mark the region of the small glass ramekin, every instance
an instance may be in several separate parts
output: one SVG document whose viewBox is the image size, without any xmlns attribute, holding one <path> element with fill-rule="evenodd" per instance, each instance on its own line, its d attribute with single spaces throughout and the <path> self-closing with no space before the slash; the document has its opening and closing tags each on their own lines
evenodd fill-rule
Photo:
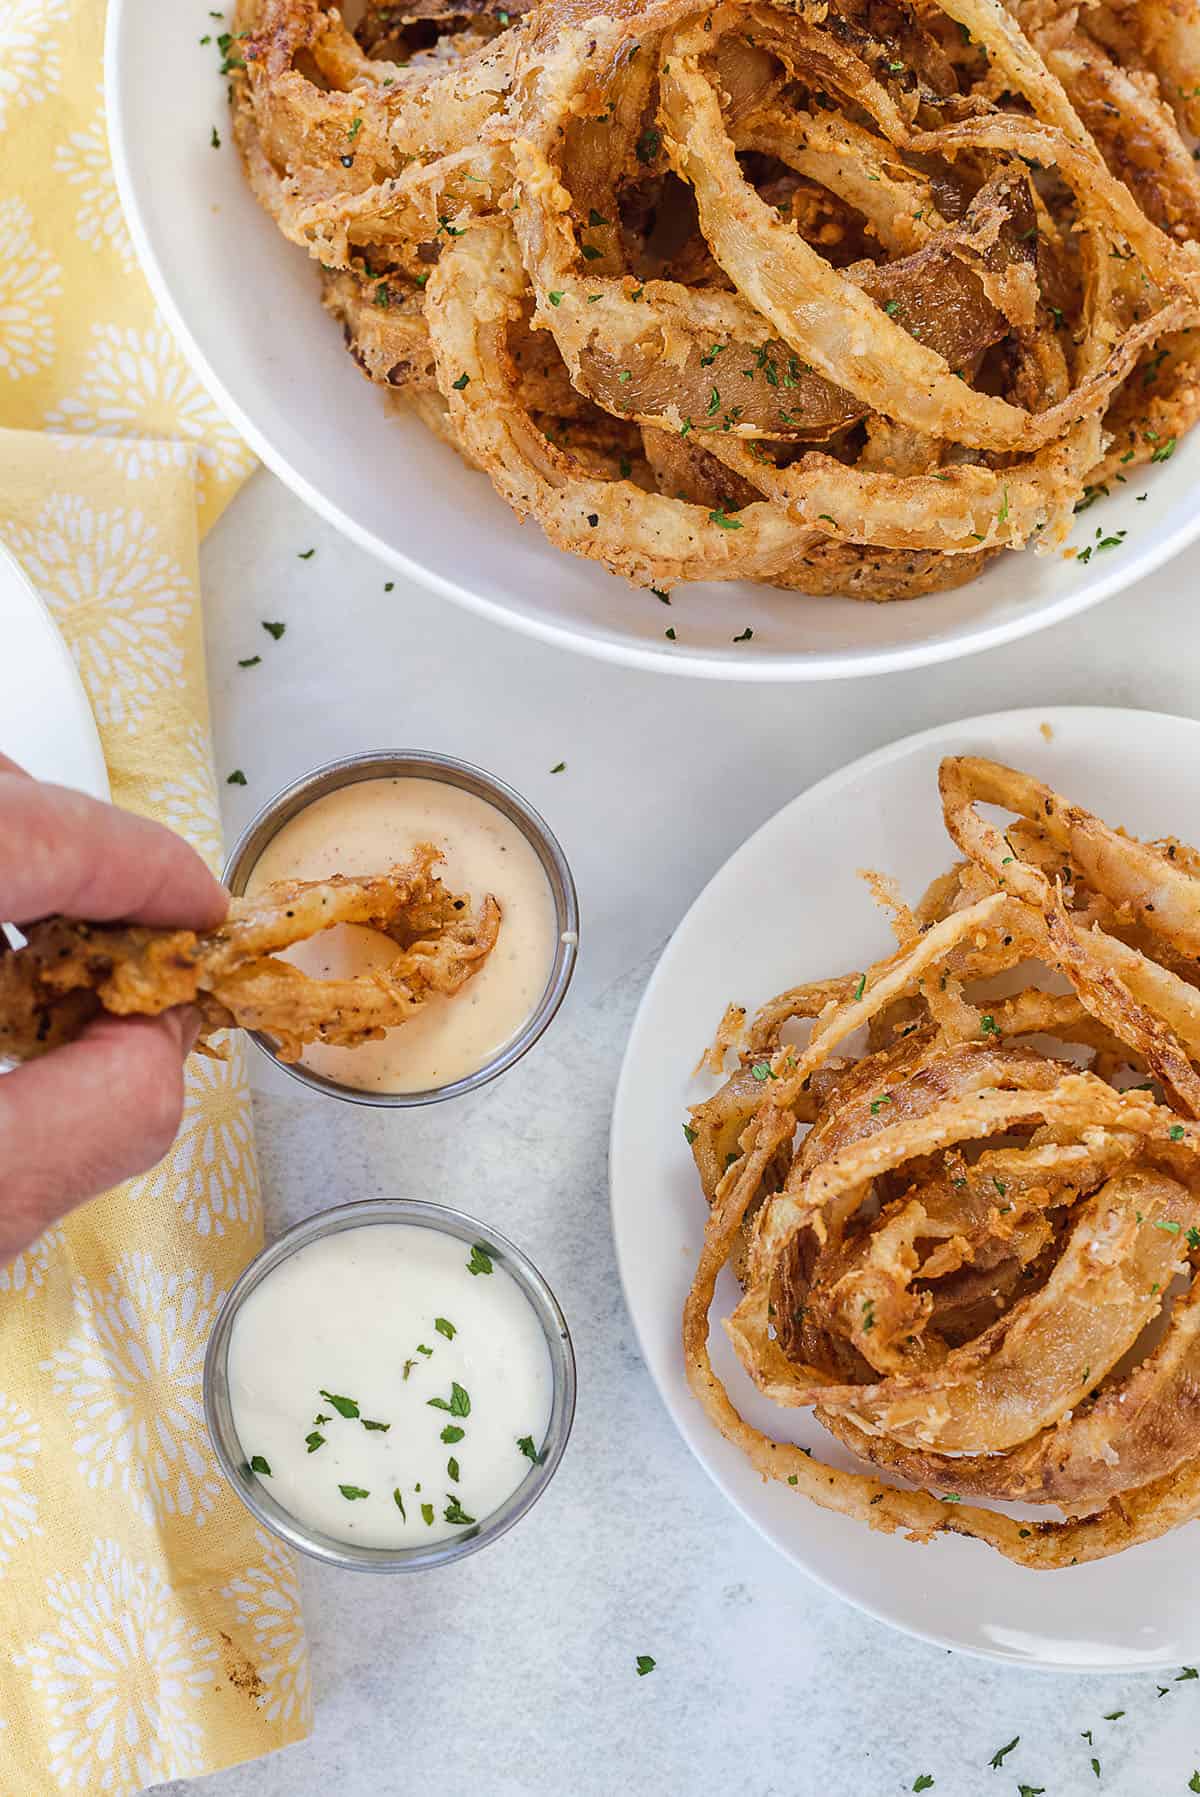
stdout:
<svg viewBox="0 0 1200 1797">
<path fill-rule="evenodd" d="M 214 1323 L 206 1354 L 203 1382 L 205 1416 L 212 1445 L 225 1478 L 259 1523 L 296 1549 L 320 1561 L 346 1569 L 386 1573 L 418 1571 L 458 1561 L 497 1541 L 533 1507 L 555 1473 L 568 1442 L 575 1410 L 576 1374 L 574 1354 L 566 1319 L 548 1283 L 524 1253 L 498 1232 L 464 1213 L 436 1204 L 408 1199 L 381 1199 L 352 1203 L 319 1213 L 292 1228 L 250 1262 L 226 1297 Z M 516 1283 L 536 1315 L 546 1342 L 552 1373 L 551 1413 L 537 1458 L 516 1490 L 494 1511 L 451 1538 L 412 1548 L 383 1548 L 351 1544 L 306 1525 L 278 1503 L 251 1472 L 234 1424 L 228 1384 L 228 1358 L 234 1324 L 245 1300 L 278 1266 L 308 1244 L 335 1233 L 374 1224 L 407 1224 L 440 1231 L 471 1245 L 480 1243 Z"/>
<path fill-rule="evenodd" d="M 469 792 L 495 807 L 522 832 L 538 857 L 550 887 L 556 916 L 557 949 L 541 999 L 520 1030 L 476 1071 L 438 1087 L 403 1093 L 369 1091 L 344 1085 L 297 1062 L 281 1061 L 268 1037 L 258 1032 L 248 1032 L 261 1050 L 286 1073 L 310 1087 L 349 1102 L 391 1108 L 419 1106 L 466 1094 L 490 1082 L 521 1059 L 549 1026 L 564 998 L 577 961 L 579 934 L 578 900 L 572 874 L 559 842 L 542 817 L 512 787 L 482 769 L 452 757 L 425 751 L 384 751 L 343 758 L 306 773 L 267 802 L 243 832 L 226 861 L 222 881 L 235 896 L 241 896 L 265 847 L 283 826 L 315 800 L 339 788 L 368 779 L 416 778 L 440 781 Z"/>
</svg>

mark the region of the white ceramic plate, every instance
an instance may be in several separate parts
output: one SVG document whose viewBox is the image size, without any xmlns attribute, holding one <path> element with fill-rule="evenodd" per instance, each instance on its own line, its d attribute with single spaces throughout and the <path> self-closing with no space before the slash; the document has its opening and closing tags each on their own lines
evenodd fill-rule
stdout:
<svg viewBox="0 0 1200 1797">
<path fill-rule="evenodd" d="M 489 485 L 414 421 L 395 418 L 345 353 L 339 328 L 318 303 L 318 272 L 300 249 L 287 243 L 251 197 L 232 143 L 215 48 L 198 39 L 221 29 L 202 0 L 110 0 L 107 31 L 107 113 L 114 168 L 137 251 L 163 312 L 201 379 L 261 458 L 306 501 L 359 544 L 439 593 L 537 637 L 613 660 L 674 673 L 754 680 L 805 680 L 859 675 L 941 661 L 1015 638 L 1073 614 L 1150 572 L 1200 532 L 1200 514 L 1193 497 L 1200 468 L 1200 431 L 1164 465 L 1143 471 L 1078 522 L 1078 544 L 1127 530 L 1126 542 L 1079 565 L 1059 557 L 1005 556 L 978 582 L 963 591 L 887 606 L 808 598 L 749 585 L 678 588 L 671 611 L 595 566 L 550 548 L 534 523 L 522 527 Z M 749 627 L 754 639 L 735 646 L 732 639 Z M 223 143 L 210 148 L 214 125 Z"/>
<path fill-rule="evenodd" d="M 868 963 L 895 945 L 855 868 L 867 865 L 893 875 L 912 899 L 954 856 L 941 821 L 935 781 L 939 759 L 949 752 L 992 756 L 1028 770 L 1137 835 L 1200 839 L 1200 723 L 1139 711 L 1064 708 L 1006 713 L 939 727 L 863 758 L 791 802 L 742 846 L 702 892 L 673 936 L 646 991 L 627 1049 L 615 1103 L 611 1148 L 613 1227 L 622 1282 L 646 1361 L 678 1429 L 721 1491 L 771 1543 L 820 1582 L 878 1618 L 939 1644 L 1028 1665 L 1084 1670 L 1147 1669 L 1200 1657 L 1200 1575 L 1192 1571 L 1197 1537 L 1164 1539 L 1103 1562 L 1051 1573 L 1020 1569 L 980 1543 L 948 1537 L 922 1548 L 817 1508 L 777 1483 L 765 1484 L 709 1423 L 685 1386 L 680 1340 L 680 1315 L 702 1238 L 703 1207 L 682 1126 L 686 1104 L 710 1093 L 715 1082 L 689 1075 L 728 1000 L 754 1006 L 790 984 Z M 713 1358 L 737 1405 L 757 1425 L 845 1466 L 859 1465 L 805 1412 L 788 1416 L 753 1390 L 716 1321 L 736 1303 L 736 1284 L 726 1271 L 714 1305 Z"/>
<path fill-rule="evenodd" d="M 36 777 L 73 787 L 103 799 L 110 797 L 107 774 L 92 714 L 71 655 L 41 598 L 11 554 L 0 545 L 0 749 Z"/>
</svg>

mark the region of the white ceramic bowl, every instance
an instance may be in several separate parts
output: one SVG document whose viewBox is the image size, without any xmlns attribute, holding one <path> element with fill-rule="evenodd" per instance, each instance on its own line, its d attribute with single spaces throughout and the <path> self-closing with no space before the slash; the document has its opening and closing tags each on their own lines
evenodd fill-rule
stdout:
<svg viewBox="0 0 1200 1797">
<path fill-rule="evenodd" d="M 363 547 L 435 591 L 536 637 L 615 661 L 672 673 L 752 680 L 804 680 L 857 676 L 942 661 L 1015 638 L 1082 610 L 1148 573 L 1200 533 L 1200 511 L 1192 497 L 1200 471 L 1200 431 L 1164 465 L 1139 472 L 1115 497 L 1081 517 L 1075 540 L 1128 531 L 1124 544 L 1081 565 L 1055 556 L 1008 555 L 966 590 L 888 606 L 807 597 L 748 585 L 677 588 L 669 613 L 648 591 L 636 591 L 590 562 L 551 549 L 533 523 L 522 526 L 488 484 L 414 420 L 396 420 L 343 348 L 340 328 L 319 305 L 317 271 L 301 250 L 288 244 L 251 196 L 232 142 L 215 47 L 198 39 L 221 28 L 202 5 L 163 5 L 160 0 L 109 0 L 106 62 L 108 126 L 116 176 L 137 252 L 165 316 L 202 380 L 260 457 L 310 505 Z M 732 642 L 749 626 L 753 640 Z"/>
</svg>

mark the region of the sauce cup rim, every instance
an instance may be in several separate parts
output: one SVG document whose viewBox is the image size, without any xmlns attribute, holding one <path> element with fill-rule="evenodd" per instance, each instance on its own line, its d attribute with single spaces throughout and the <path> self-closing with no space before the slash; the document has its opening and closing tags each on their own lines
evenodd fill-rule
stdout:
<svg viewBox="0 0 1200 1797">
<path fill-rule="evenodd" d="M 313 1089 L 347 1102 L 386 1108 L 412 1108 L 462 1096 L 491 1082 L 523 1058 L 550 1025 L 564 1000 L 579 956 L 579 905 L 573 876 L 561 844 L 540 813 L 514 788 L 494 774 L 467 761 L 435 751 L 401 750 L 366 751 L 324 763 L 291 781 L 266 801 L 239 835 L 223 866 L 222 881 L 234 896 L 242 896 L 253 869 L 268 844 L 284 825 L 317 799 L 344 786 L 371 779 L 424 778 L 459 787 L 492 804 L 520 829 L 537 855 L 552 893 L 558 941 L 542 997 L 518 1032 L 476 1071 L 444 1085 L 414 1092 L 384 1093 L 347 1086 L 298 1063 L 282 1061 L 268 1037 L 257 1031 L 246 1032 L 261 1052 L 286 1074 Z"/>
<path fill-rule="evenodd" d="M 533 1261 L 511 1240 L 487 1224 L 451 1207 L 416 1199 L 386 1198 L 357 1201 L 322 1211 L 293 1225 L 252 1259 L 224 1297 L 210 1333 L 203 1370 L 203 1402 L 209 1438 L 226 1481 L 259 1524 L 293 1548 L 318 1561 L 349 1570 L 387 1573 L 420 1571 L 460 1561 L 499 1539 L 534 1506 L 557 1469 L 571 1433 L 576 1399 L 576 1364 L 569 1328 L 555 1294 Z M 311 1243 L 347 1229 L 397 1223 L 433 1229 L 473 1245 L 478 1242 L 513 1279 L 540 1322 L 551 1362 L 552 1386 L 551 1412 L 539 1456 L 517 1488 L 498 1508 L 458 1535 L 413 1548 L 382 1548 L 348 1543 L 310 1526 L 276 1502 L 259 1478 L 251 1473 L 234 1423 L 228 1385 L 228 1357 L 234 1324 L 247 1298 L 275 1269 Z"/>
</svg>

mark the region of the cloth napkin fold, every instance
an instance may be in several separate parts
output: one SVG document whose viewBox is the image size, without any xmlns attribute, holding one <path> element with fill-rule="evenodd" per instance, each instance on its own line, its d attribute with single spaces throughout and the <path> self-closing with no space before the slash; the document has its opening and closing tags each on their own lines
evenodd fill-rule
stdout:
<svg viewBox="0 0 1200 1797">
<path fill-rule="evenodd" d="M 221 1296 L 263 1240 L 261 1207 L 246 1071 L 237 1043 L 229 1061 L 189 1063 L 183 1129 L 163 1164 L 85 1207 L 0 1272 L 0 1797 L 51 1797 L 56 1790 L 129 1797 L 149 1784 L 217 1769 L 302 1738 L 311 1723 L 308 1661 L 294 1562 L 281 1545 L 258 1529 L 220 1477 L 203 1425 L 202 1366 L 209 1329 Z M 198 529 L 214 520 L 254 463 L 182 361 L 135 266 L 109 166 L 99 86 L 103 15 L 102 0 L 0 0 L 0 534 L 46 600 L 70 645 L 94 710 L 116 802 L 170 824 L 219 867 L 220 824 L 210 745 L 197 562 Z"/>
</svg>

